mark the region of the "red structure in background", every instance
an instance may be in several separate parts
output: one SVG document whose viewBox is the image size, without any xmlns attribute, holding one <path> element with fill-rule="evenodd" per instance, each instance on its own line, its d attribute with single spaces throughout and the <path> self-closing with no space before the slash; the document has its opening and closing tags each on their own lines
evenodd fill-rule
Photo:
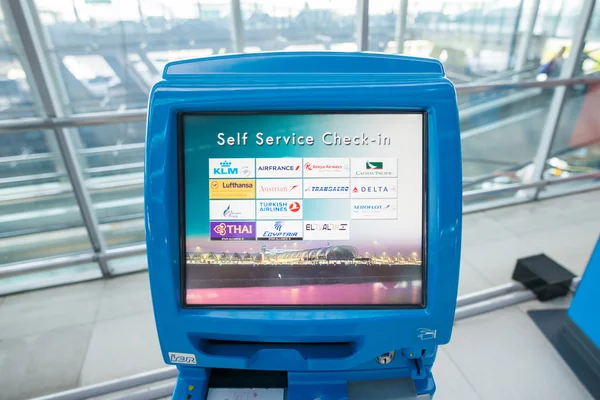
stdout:
<svg viewBox="0 0 600 400">
<path fill-rule="evenodd" d="M 576 122 L 569 144 L 569 148 L 575 148 L 588 146 L 593 144 L 600 143 L 600 84 L 595 84 L 593 85 L 589 85 L 584 100 L 583 105 Z"/>
</svg>

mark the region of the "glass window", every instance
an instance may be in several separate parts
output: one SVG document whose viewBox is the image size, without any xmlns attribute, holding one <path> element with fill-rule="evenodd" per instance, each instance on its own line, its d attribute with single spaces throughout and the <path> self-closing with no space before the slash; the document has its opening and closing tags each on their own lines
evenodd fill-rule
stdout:
<svg viewBox="0 0 600 400">
<path fill-rule="evenodd" d="M 335 0 L 326 1 L 312 0 L 264 1 L 242 0 L 241 4 L 246 38 L 246 52 L 261 51 L 286 50 L 294 51 L 317 50 L 356 51 L 358 47 L 355 36 L 356 18 L 356 2 Z"/>
<path fill-rule="evenodd" d="M 34 104 L 33 94 L 24 68 L 21 62 L 21 54 L 17 45 L 13 40 L 15 37 L 14 31 L 9 27 L 9 21 L 5 20 L 2 8 L 0 8 L 0 119 L 14 119 L 24 117 L 38 116 L 40 114 L 38 109 Z M 0 151 L 2 151 L 4 146 L 0 146 Z"/>
</svg>

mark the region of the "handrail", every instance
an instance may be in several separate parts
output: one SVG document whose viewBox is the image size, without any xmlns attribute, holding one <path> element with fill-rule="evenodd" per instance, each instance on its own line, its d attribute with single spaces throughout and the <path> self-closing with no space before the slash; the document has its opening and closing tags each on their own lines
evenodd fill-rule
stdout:
<svg viewBox="0 0 600 400">
<path fill-rule="evenodd" d="M 140 122 L 145 120 L 147 111 L 146 109 L 128 109 L 130 110 L 77 114 L 66 117 L 56 118 L 26 118 L 0 121 L 0 134 L 5 133 L 11 133 L 23 131 L 100 125 L 133 122 Z M 518 89 L 539 87 L 544 88 L 549 88 L 561 86 L 569 86 L 579 84 L 600 84 L 600 77 L 585 77 L 566 79 L 552 79 L 544 81 L 529 81 L 525 82 L 505 81 L 492 83 L 476 84 L 462 84 L 454 85 L 458 94 L 467 93 L 475 93 L 496 90 Z"/>
</svg>

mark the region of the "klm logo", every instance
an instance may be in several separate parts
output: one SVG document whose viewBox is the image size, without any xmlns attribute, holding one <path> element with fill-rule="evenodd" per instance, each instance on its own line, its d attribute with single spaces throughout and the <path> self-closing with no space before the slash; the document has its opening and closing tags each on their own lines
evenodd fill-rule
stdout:
<svg viewBox="0 0 600 400">
<path fill-rule="evenodd" d="M 171 363 L 180 364 L 196 364 L 196 358 L 194 354 L 184 353 L 179 353 L 169 352 L 169 358 Z"/>
<path fill-rule="evenodd" d="M 231 162 L 225 160 L 225 161 L 219 163 L 220 167 L 213 168 L 213 174 L 218 175 L 237 175 L 239 172 L 238 168 L 232 168 L 231 166 Z"/>
</svg>

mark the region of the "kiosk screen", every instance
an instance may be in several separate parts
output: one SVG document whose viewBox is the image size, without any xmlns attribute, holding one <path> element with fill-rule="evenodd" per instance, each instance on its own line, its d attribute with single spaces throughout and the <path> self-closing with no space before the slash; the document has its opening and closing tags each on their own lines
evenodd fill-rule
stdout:
<svg viewBox="0 0 600 400">
<path fill-rule="evenodd" d="M 425 248 L 426 117 L 424 113 L 327 113 L 241 113 L 179 114 L 180 201 L 182 238 L 182 268 L 185 306 L 396 306 L 420 307 L 424 304 Z"/>
</svg>

